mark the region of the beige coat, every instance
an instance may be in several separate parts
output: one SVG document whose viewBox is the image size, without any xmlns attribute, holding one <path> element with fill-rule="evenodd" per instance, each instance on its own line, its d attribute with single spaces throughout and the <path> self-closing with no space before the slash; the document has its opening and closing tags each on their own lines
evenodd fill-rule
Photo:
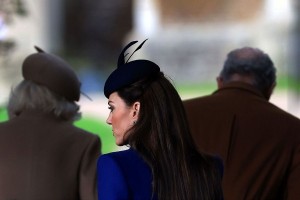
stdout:
<svg viewBox="0 0 300 200">
<path fill-rule="evenodd" d="M 300 199 L 300 120 L 280 109 L 266 100 L 259 92 L 249 85 L 238 83 L 232 83 L 209 96 L 185 101 L 184 103 L 193 136 L 199 148 L 204 151 L 220 155 L 224 162 L 224 167 L 223 188 L 225 200 L 234 200 L 257 199 L 261 200 L 280 199 L 291 199 L 296 200 Z"/>
<path fill-rule="evenodd" d="M 62 121 L 50 114 L 44 114 L 37 112 L 27 112 L 22 113 L 21 115 L 7 122 L 0 124 L 0 200 L 96 200 L 96 163 L 97 159 L 100 154 L 100 142 L 99 137 L 74 127 L 69 123 Z"/>
</svg>

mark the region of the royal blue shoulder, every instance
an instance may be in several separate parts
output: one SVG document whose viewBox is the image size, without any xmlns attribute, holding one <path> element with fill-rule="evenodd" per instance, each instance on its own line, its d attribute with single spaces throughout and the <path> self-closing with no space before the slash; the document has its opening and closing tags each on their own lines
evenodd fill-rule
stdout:
<svg viewBox="0 0 300 200">
<path fill-rule="evenodd" d="M 137 152 L 132 149 L 123 151 L 111 153 L 102 155 L 98 160 L 97 167 L 97 180 L 98 196 L 99 200 L 123 200 L 130 199 L 134 200 L 143 199 L 152 199 L 152 176 L 151 171 L 149 167 L 139 155 Z"/>
</svg>

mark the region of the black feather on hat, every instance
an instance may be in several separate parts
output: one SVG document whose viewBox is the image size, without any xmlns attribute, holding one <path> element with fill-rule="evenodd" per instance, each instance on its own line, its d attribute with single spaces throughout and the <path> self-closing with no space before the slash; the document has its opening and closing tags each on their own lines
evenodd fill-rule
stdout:
<svg viewBox="0 0 300 200">
<path fill-rule="evenodd" d="M 44 52 L 41 48 L 34 46 L 38 52 L 30 55 L 24 60 L 22 67 L 22 73 L 25 80 L 30 80 L 34 82 L 45 86 L 52 91 L 64 97 L 70 101 L 78 101 L 80 97 L 80 88 L 81 84 L 76 74 L 68 63 L 61 58 L 55 55 Z"/>
<path fill-rule="evenodd" d="M 129 54 L 124 55 L 125 51 L 134 44 L 138 42 L 139 41 L 133 41 L 127 44 L 119 55 L 117 69 L 114 70 L 110 75 L 106 81 L 104 87 L 104 93 L 107 98 L 109 98 L 110 94 L 141 79 L 154 75 L 160 72 L 160 69 L 158 65 L 151 61 L 147 60 L 136 60 L 129 62 L 128 62 L 132 55 L 143 46 L 147 39 L 141 43 L 129 57 L 125 63 L 125 57 Z"/>
</svg>

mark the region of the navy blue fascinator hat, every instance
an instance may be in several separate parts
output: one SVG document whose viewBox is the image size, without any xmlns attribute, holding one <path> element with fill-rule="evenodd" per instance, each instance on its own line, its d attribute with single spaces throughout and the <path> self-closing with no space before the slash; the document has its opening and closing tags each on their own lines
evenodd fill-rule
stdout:
<svg viewBox="0 0 300 200">
<path fill-rule="evenodd" d="M 138 42 L 139 41 L 133 41 L 126 45 L 120 54 L 118 61 L 117 69 L 114 70 L 110 75 L 106 81 L 104 87 L 104 93 L 107 98 L 109 98 L 110 94 L 118 90 L 134 83 L 138 81 L 147 77 L 153 76 L 159 73 L 160 69 L 158 65 L 151 61 L 147 60 L 136 60 L 128 62 L 132 55 L 143 46 L 147 39 L 141 43 L 129 57 L 125 63 L 125 58 L 127 54 L 124 55 L 125 52 L 129 47 Z"/>
</svg>

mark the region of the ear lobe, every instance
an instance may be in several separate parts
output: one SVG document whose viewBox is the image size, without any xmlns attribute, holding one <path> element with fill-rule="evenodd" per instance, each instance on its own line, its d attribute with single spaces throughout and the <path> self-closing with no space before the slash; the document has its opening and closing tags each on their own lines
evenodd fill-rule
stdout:
<svg viewBox="0 0 300 200">
<path fill-rule="evenodd" d="M 219 89 L 223 87 L 223 78 L 219 76 L 216 78 L 216 80 L 218 88 Z"/>
<path fill-rule="evenodd" d="M 272 85 L 271 90 L 271 94 L 272 94 L 277 84 L 277 82 L 274 82 Z"/>
</svg>

